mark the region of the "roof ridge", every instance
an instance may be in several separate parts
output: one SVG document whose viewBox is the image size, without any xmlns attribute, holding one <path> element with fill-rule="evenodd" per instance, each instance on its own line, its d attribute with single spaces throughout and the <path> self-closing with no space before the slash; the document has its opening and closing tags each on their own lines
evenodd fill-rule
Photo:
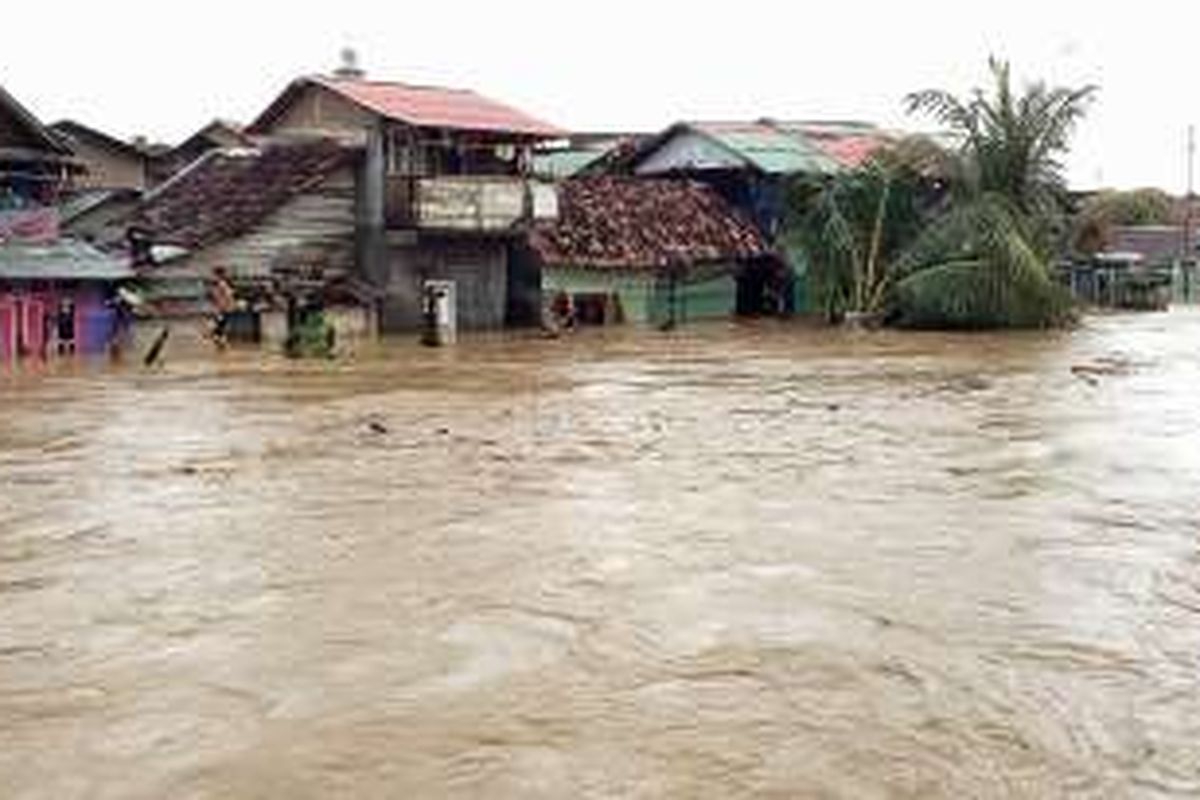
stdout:
<svg viewBox="0 0 1200 800">
<path fill-rule="evenodd" d="M 384 80 L 365 78 L 342 78 L 334 76 L 318 75 L 308 76 L 324 84 L 352 84 L 393 87 L 421 91 L 429 91 L 450 92 L 479 95 L 477 91 L 469 88 L 449 86 L 434 84 L 419 84 L 393 80 Z"/>
</svg>

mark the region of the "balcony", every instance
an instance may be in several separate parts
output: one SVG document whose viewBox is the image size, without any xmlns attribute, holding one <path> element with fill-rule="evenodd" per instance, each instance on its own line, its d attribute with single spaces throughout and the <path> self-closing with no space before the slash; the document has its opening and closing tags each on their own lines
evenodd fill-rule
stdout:
<svg viewBox="0 0 1200 800">
<path fill-rule="evenodd" d="M 556 218 L 558 214 L 557 194 L 553 185 L 513 176 L 448 176 L 429 178 L 389 176 L 386 185 L 385 215 L 388 227 L 450 232 L 505 232 L 527 221 Z"/>
</svg>

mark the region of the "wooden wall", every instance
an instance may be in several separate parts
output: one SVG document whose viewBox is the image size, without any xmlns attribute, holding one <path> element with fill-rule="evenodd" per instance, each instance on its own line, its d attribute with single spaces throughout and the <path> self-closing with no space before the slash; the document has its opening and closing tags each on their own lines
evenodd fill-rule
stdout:
<svg viewBox="0 0 1200 800">
<path fill-rule="evenodd" d="M 288 254 L 316 246 L 329 253 L 329 267 L 351 271 L 355 264 L 355 184 L 352 170 L 347 168 L 330 176 L 323 184 L 293 199 L 272 213 L 246 235 L 220 242 L 172 264 L 163 272 L 208 276 L 216 266 L 226 267 L 234 277 L 268 277 L 273 268 L 285 266 Z"/>
<path fill-rule="evenodd" d="M 268 133 L 272 135 L 297 133 L 330 135 L 358 141 L 364 137 L 366 131 L 375 127 L 377 118 L 347 100 L 324 88 L 310 85 L 304 89 L 296 100 L 272 125 Z"/>
<path fill-rule="evenodd" d="M 424 237 L 405 244 L 392 245 L 389 249 L 389 272 L 380 324 L 384 331 L 414 330 L 421 325 L 421 291 L 425 279 L 454 280 L 456 287 L 458 325 L 465 330 L 498 329 L 505 325 L 508 302 L 508 242 L 502 238 Z"/>
<path fill-rule="evenodd" d="M 71 146 L 76 155 L 86 166 L 86 173 L 73 179 L 76 188 L 89 189 L 98 188 L 111 189 L 124 188 L 141 190 L 147 188 L 147 162 L 146 158 L 125 154 L 93 145 L 77 137 L 72 139 Z"/>
</svg>

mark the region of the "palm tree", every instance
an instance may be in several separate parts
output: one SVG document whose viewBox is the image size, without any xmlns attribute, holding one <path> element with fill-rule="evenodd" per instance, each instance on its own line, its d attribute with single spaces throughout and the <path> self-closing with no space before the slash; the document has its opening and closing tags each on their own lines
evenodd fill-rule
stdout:
<svg viewBox="0 0 1200 800">
<path fill-rule="evenodd" d="M 1051 87 L 1040 81 L 1030 85 L 1019 95 L 1013 91 L 1010 64 L 991 57 L 988 62 L 994 85 L 990 96 L 978 87 L 964 100 L 944 90 L 932 89 L 909 94 L 906 102 L 909 112 L 928 114 L 959 142 L 961 171 L 959 188 L 970 196 L 996 194 L 1008 200 L 1017 212 L 1038 225 L 1060 218 L 1066 207 L 1066 185 L 1061 158 L 1068 149 L 1070 137 L 1098 91 L 1092 84 L 1079 89 Z"/>
<path fill-rule="evenodd" d="M 906 99 L 910 112 L 925 112 L 942 124 L 957 143 L 951 208 L 920 234 L 896 266 L 895 304 L 904 322 L 915 325 L 945 327 L 1044 326 L 1058 323 L 1069 317 L 1069 300 L 1051 278 L 1049 264 L 1065 225 L 1066 187 L 1061 158 L 1068 148 L 1069 138 L 1097 91 L 1092 85 L 1077 90 L 1034 83 L 1019 94 L 1013 91 L 1010 66 L 993 58 L 988 60 L 994 84 L 990 94 L 976 88 L 966 100 L 939 89 L 914 93 Z"/>
<path fill-rule="evenodd" d="M 793 185 L 789 201 L 788 238 L 794 249 L 804 254 L 818 304 L 831 321 L 841 320 L 845 315 L 877 316 L 883 312 L 893 285 L 893 263 L 928 221 L 932 184 L 928 179 L 929 156 L 939 151 L 929 142 L 914 140 L 905 141 L 883 151 L 858 168 L 840 173 L 815 185 L 803 180 Z"/>
</svg>

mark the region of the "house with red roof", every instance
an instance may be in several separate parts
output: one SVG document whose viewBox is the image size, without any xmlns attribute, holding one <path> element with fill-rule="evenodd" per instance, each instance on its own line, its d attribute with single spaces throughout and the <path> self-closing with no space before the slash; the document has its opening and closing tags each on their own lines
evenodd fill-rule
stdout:
<svg viewBox="0 0 1200 800">
<path fill-rule="evenodd" d="M 554 186 L 533 179 L 533 150 L 538 143 L 565 137 L 565 132 L 522 111 L 471 91 L 368 79 L 347 53 L 344 65 L 331 76 L 313 75 L 294 80 L 245 131 L 250 136 L 275 140 L 324 136 L 362 152 L 357 184 L 358 263 L 364 277 L 380 291 L 380 323 L 383 331 L 413 329 L 422 323 L 422 292 L 431 280 L 455 281 L 458 322 L 464 328 L 485 329 L 536 321 L 540 305 L 536 277 L 522 273 L 513 251 L 522 245 L 534 220 L 553 218 L 558 211 Z"/>
</svg>

